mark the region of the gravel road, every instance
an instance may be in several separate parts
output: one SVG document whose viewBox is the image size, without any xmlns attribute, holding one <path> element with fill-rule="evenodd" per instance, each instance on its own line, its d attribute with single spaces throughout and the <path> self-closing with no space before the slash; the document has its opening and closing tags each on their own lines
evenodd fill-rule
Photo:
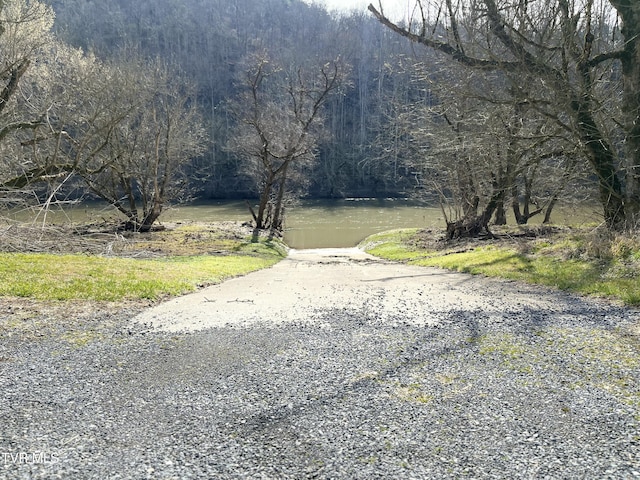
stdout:
<svg viewBox="0 0 640 480">
<path fill-rule="evenodd" d="M 637 311 L 536 287 L 379 261 L 354 249 L 294 252 L 278 265 L 145 310 L 136 316 L 85 318 L 72 334 L 26 341 L 5 335 L 0 346 L 0 478 L 130 479 L 306 479 L 401 479 L 490 478 L 613 479 L 640 478 L 640 318 Z"/>
</svg>

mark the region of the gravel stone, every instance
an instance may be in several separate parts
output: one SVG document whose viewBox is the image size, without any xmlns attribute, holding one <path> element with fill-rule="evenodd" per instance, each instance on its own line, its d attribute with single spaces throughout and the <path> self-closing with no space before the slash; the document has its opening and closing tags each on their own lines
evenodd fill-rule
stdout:
<svg viewBox="0 0 640 480">
<path fill-rule="evenodd" d="M 362 479 L 385 478 L 424 479 L 472 478 L 611 479 L 640 478 L 640 342 L 628 331 L 640 319 L 636 310 L 543 290 L 550 301 L 539 308 L 522 299 L 531 293 L 531 287 L 460 276 L 481 295 L 491 299 L 493 309 L 452 301 L 450 309 L 439 291 L 430 296 L 427 275 L 419 312 L 410 298 L 391 315 L 363 303 L 310 309 L 303 319 L 284 322 L 259 321 L 171 333 L 131 322 L 132 312 L 88 319 L 73 328 L 101 332 L 86 342 L 69 341 L 63 334 L 26 339 L 5 335 L 0 345 L 0 477 L 8 479 Z"/>
</svg>

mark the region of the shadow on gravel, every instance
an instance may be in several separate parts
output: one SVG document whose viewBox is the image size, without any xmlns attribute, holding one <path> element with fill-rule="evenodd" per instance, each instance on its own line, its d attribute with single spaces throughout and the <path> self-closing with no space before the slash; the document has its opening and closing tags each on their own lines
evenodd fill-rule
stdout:
<svg viewBox="0 0 640 480">
<path fill-rule="evenodd" d="M 426 278 L 445 275 L 445 273 L 435 272 L 430 273 L 411 275 L 402 275 L 370 279 L 366 279 L 360 280 L 365 283 L 370 282 L 384 282 L 395 281 L 410 278 Z"/>
<path fill-rule="evenodd" d="M 212 329 L 190 334 L 113 334 L 79 346 L 48 344 L 12 353 L 13 362 L 3 362 L 0 383 L 4 395 L 0 452 L 47 447 L 59 461 L 48 465 L 3 465 L 2 478 L 192 478 L 545 478 L 631 478 L 639 470 L 640 352 L 638 342 L 623 338 L 618 329 L 634 317 L 627 309 L 601 308 L 570 298 L 547 310 L 514 305 L 497 312 L 467 309 L 421 312 L 436 320 L 427 326 L 416 325 L 403 315 L 382 322 L 371 311 L 327 310 L 309 323 Z"/>
</svg>

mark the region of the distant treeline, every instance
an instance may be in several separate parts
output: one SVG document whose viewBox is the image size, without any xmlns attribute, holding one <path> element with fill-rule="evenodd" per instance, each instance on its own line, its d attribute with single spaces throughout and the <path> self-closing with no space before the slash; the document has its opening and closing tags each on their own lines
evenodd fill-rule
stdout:
<svg viewBox="0 0 640 480">
<path fill-rule="evenodd" d="M 318 197 L 405 195 L 415 190 L 418 180 L 400 134 L 396 135 L 399 103 L 435 102 L 432 94 L 407 66 L 418 61 L 410 43 L 383 26 L 365 10 L 339 16 L 328 13 L 323 7 L 295 0 L 48 0 L 56 14 L 54 30 L 62 40 L 104 58 L 131 50 L 153 59 L 158 57 L 178 67 L 197 86 L 199 106 L 203 113 L 210 140 L 207 150 L 192 166 L 192 187 L 204 198 L 230 198 L 254 195 L 256 182 L 242 172 L 242 160 L 227 150 L 233 120 L 229 110 L 229 101 L 237 95 L 237 78 L 243 58 L 259 49 L 267 50 L 281 61 L 299 65 L 310 59 L 340 58 L 351 67 L 348 82 L 341 95 L 334 95 L 325 106 L 326 133 L 319 142 L 315 163 L 310 167 L 308 195 Z M 419 60 L 425 62 L 426 51 L 420 50 Z"/>
</svg>

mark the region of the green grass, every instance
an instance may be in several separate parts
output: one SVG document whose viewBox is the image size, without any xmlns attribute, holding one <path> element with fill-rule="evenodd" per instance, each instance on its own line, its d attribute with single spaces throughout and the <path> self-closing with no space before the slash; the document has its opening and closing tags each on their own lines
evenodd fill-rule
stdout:
<svg viewBox="0 0 640 480">
<path fill-rule="evenodd" d="M 395 231 L 371 236 L 362 243 L 368 253 L 387 259 L 422 266 L 437 267 L 472 274 L 479 274 L 544 285 L 572 292 L 618 299 L 629 305 L 640 305 L 640 266 L 636 260 L 640 251 L 635 244 L 618 240 L 610 242 L 606 248 L 602 245 L 595 246 L 592 240 L 578 235 L 564 236 L 532 240 L 529 248 L 522 251 L 508 244 L 502 245 L 496 243 L 485 246 L 468 247 L 459 253 L 453 246 L 449 249 L 427 250 L 418 248 L 420 231 L 413 229 Z"/>
<path fill-rule="evenodd" d="M 362 242 L 360 246 L 365 248 L 367 252 L 373 255 L 393 261 L 410 262 L 416 261 L 423 258 L 432 256 L 432 252 L 418 249 L 410 245 L 410 241 L 418 235 L 420 229 L 397 229 L 375 234 L 370 236 Z"/>
<path fill-rule="evenodd" d="M 271 266 L 283 257 L 282 247 L 275 244 L 238 242 L 232 254 L 213 256 L 177 256 L 153 259 L 116 258 L 75 254 L 71 255 L 8 253 L 0 254 L 0 296 L 27 297 L 42 300 L 80 300 L 113 301 L 144 299 L 154 299 L 193 292 L 200 286 L 218 283 L 228 278 Z"/>
</svg>

